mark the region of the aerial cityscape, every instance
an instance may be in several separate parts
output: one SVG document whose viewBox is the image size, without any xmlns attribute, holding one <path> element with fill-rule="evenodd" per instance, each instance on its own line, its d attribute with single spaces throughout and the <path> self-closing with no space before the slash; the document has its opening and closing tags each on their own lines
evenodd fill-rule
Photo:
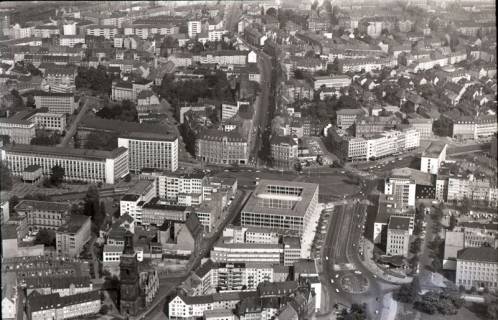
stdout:
<svg viewBox="0 0 498 320">
<path fill-rule="evenodd" d="M 498 207 L 496 2 L 490 0 L 272 0 L 232 1 L 0 1 L 0 188 L 2 320 L 61 320 L 66 319 L 175 320 L 498 320 Z"/>
</svg>

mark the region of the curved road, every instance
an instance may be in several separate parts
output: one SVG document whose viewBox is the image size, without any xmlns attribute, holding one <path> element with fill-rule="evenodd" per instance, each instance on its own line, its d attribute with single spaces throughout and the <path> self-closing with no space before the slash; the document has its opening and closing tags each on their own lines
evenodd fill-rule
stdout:
<svg viewBox="0 0 498 320">
<path fill-rule="evenodd" d="M 391 291 L 395 287 L 377 278 L 367 269 L 363 265 L 360 260 L 358 253 L 358 245 L 363 232 L 363 226 L 366 215 L 366 204 L 356 202 L 336 206 L 331 216 L 325 244 L 322 253 L 321 261 L 322 265 L 322 272 L 320 276 L 321 281 L 324 286 L 324 300 L 329 303 L 329 309 L 324 311 L 333 311 L 335 303 L 349 306 L 353 303 L 367 303 L 368 319 L 380 319 L 383 307 L 382 298 L 385 294 Z M 339 284 L 340 277 L 358 270 L 369 281 L 369 288 L 365 293 L 359 294 L 352 294 L 345 292 Z"/>
</svg>

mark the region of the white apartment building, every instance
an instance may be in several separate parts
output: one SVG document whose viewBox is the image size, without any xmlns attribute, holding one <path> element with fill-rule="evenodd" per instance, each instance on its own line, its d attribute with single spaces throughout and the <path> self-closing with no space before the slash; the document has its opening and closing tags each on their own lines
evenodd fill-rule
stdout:
<svg viewBox="0 0 498 320">
<path fill-rule="evenodd" d="M 209 295 L 195 296 L 188 296 L 183 294 L 175 296 L 168 304 L 168 317 L 171 319 L 191 319 L 202 318 L 205 312 L 208 312 L 212 310 L 225 309 L 231 310 L 236 308 L 236 306 L 244 296 L 255 296 L 256 292 L 235 292 L 225 293 L 218 293 Z"/>
<path fill-rule="evenodd" d="M 334 76 L 315 76 L 314 79 L 314 90 L 318 90 L 323 87 L 328 88 L 336 88 L 336 89 L 350 86 L 352 82 L 351 78 L 349 76 L 343 75 L 338 75 Z"/>
<path fill-rule="evenodd" d="M 129 153 L 129 166 L 131 171 L 138 172 L 144 168 L 148 168 L 159 169 L 173 172 L 178 169 L 178 138 L 161 134 L 143 133 L 133 132 L 135 133 L 130 133 L 130 137 L 118 137 L 118 146 L 121 147 L 127 148 Z"/>
<path fill-rule="evenodd" d="M 52 130 L 61 133 L 65 130 L 66 126 L 66 115 L 59 113 L 35 113 L 29 120 L 35 124 L 39 128 L 47 130 Z"/>
<path fill-rule="evenodd" d="M 157 170 L 142 170 L 141 175 L 142 177 L 155 179 L 157 188 L 157 196 L 160 198 L 179 205 L 191 206 L 192 205 L 198 205 L 203 202 L 205 175 L 196 173 L 186 174 L 178 174 L 162 172 L 158 172 Z M 191 195 L 189 203 L 183 203 L 187 195 Z"/>
<path fill-rule="evenodd" d="M 103 260 L 104 266 L 115 266 L 119 265 L 120 259 L 123 253 L 124 247 L 124 245 L 116 245 L 106 244 L 104 245 L 103 254 Z"/>
<path fill-rule="evenodd" d="M 40 108 L 48 108 L 49 113 L 72 114 L 78 105 L 75 101 L 74 94 L 70 93 L 50 93 L 41 91 L 37 91 L 34 95 L 35 104 L 37 109 Z"/>
<path fill-rule="evenodd" d="M 121 198 L 120 203 L 120 215 L 128 214 L 133 218 L 136 223 L 142 224 L 142 210 L 143 205 L 147 203 L 156 196 L 156 186 L 154 181 L 141 180 Z"/>
<path fill-rule="evenodd" d="M 44 175 L 50 175 L 52 169 L 55 165 L 59 165 L 65 169 L 65 179 L 70 180 L 84 181 L 94 183 L 101 182 L 113 184 L 120 178 L 125 176 L 129 173 L 128 160 L 128 150 L 124 148 L 118 148 L 112 151 L 108 151 L 81 149 L 62 148 L 49 146 L 44 146 L 20 144 L 6 146 L 4 150 L 6 159 L 9 163 L 9 167 L 13 175 L 21 176 L 26 167 L 33 165 L 39 165 L 42 169 Z"/>
<path fill-rule="evenodd" d="M 112 25 L 90 25 L 85 27 L 87 36 L 88 35 L 97 37 L 101 36 L 105 38 L 106 39 L 112 39 L 117 35 L 119 35 L 120 31 L 121 30 Z"/>
<path fill-rule="evenodd" d="M 204 52 L 200 54 L 193 56 L 193 62 L 198 62 L 201 64 L 217 64 L 222 66 L 229 65 L 244 65 L 247 63 L 247 59 L 248 51 L 223 50 L 219 51 L 213 52 Z"/>
<path fill-rule="evenodd" d="M 284 247 L 280 244 L 266 244 L 244 243 L 237 243 L 223 242 L 221 238 L 213 247 L 210 253 L 210 257 L 214 262 L 227 263 L 239 263 L 246 262 L 270 264 L 283 264 L 283 259 Z"/>
<path fill-rule="evenodd" d="M 136 35 L 146 40 L 149 36 L 157 34 L 162 35 L 170 35 L 179 33 L 179 28 L 174 25 L 166 25 L 144 24 L 132 24 L 134 25 L 124 26 L 123 31 L 125 36 L 132 35 Z"/>
<path fill-rule="evenodd" d="M 386 254 L 393 256 L 402 256 L 407 257 L 409 249 L 410 229 L 410 218 L 406 217 L 391 216 L 388 227 L 387 233 Z"/>
<path fill-rule="evenodd" d="M 32 26 L 21 27 L 19 24 L 16 24 L 10 28 L 10 37 L 13 39 L 17 39 L 28 38 L 32 36 L 33 34 L 34 27 Z"/>
<path fill-rule="evenodd" d="M 474 139 L 478 140 L 479 139 L 483 139 L 490 138 L 498 131 L 497 116 L 495 115 L 489 115 L 485 116 L 481 116 L 476 119 L 474 135 Z"/>
<path fill-rule="evenodd" d="M 223 39 L 223 35 L 227 33 L 229 31 L 225 30 L 211 30 L 209 31 L 208 32 L 208 40 L 212 42 L 218 41 L 222 41 Z"/>
<path fill-rule="evenodd" d="M 233 117 L 238 113 L 239 109 L 239 105 L 232 105 L 223 103 L 222 106 L 222 121 L 227 120 Z"/>
<path fill-rule="evenodd" d="M 416 191 L 416 185 L 414 180 L 408 177 L 396 176 L 392 176 L 386 179 L 384 193 L 387 195 L 392 195 L 397 203 L 399 203 L 402 208 L 407 207 L 415 207 Z"/>
<path fill-rule="evenodd" d="M 496 292 L 498 289 L 498 249 L 490 247 L 473 247 L 460 250 L 457 254 L 456 273 L 456 277 L 455 284 L 458 286 L 463 286 L 467 289 L 474 287 L 477 289 L 489 288 L 488 289 Z"/>
<path fill-rule="evenodd" d="M 188 34 L 189 38 L 193 38 L 198 34 L 202 32 L 202 22 L 200 21 L 188 21 Z"/>
<path fill-rule="evenodd" d="M 429 173 L 433 174 L 437 174 L 439 169 L 444 161 L 446 161 L 446 156 L 447 144 L 438 141 L 434 141 L 426 148 L 422 154 L 421 161 L 421 166 L 420 171 Z"/>
<path fill-rule="evenodd" d="M 59 39 L 59 45 L 62 46 L 73 47 L 77 44 L 82 43 L 80 44 L 85 44 L 85 38 L 84 36 L 74 35 L 61 35 Z"/>
</svg>

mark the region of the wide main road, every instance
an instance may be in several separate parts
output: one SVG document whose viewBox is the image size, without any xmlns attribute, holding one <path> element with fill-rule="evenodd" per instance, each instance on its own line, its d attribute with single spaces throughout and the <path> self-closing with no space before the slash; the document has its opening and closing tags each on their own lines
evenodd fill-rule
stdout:
<svg viewBox="0 0 498 320">
<path fill-rule="evenodd" d="M 324 286 L 324 298 L 329 304 L 329 311 L 333 311 L 333 306 L 336 304 L 349 306 L 353 303 L 367 303 L 368 319 L 380 319 L 382 312 L 382 297 L 385 293 L 389 292 L 392 288 L 382 283 L 367 269 L 362 265 L 358 253 L 359 242 L 362 236 L 364 220 L 366 215 L 366 204 L 354 201 L 344 205 L 336 205 L 331 216 L 326 240 L 322 253 L 321 261 L 323 270 L 320 276 L 321 281 Z M 349 293 L 344 290 L 341 284 L 341 278 L 348 275 L 353 275 L 359 277 L 363 277 L 367 280 L 369 285 L 367 291 L 362 293 L 354 294 Z M 362 274 L 356 274 L 353 272 L 359 272 Z"/>
</svg>

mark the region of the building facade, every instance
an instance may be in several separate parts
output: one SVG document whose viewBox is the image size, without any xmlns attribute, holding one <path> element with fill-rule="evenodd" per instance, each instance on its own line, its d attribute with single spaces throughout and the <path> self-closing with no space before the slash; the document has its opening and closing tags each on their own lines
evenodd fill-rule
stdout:
<svg viewBox="0 0 498 320">
<path fill-rule="evenodd" d="M 85 244 L 90 240 L 91 234 L 91 222 L 89 216 L 81 215 L 71 215 L 66 223 L 56 230 L 56 250 L 58 254 L 71 257 L 77 257 L 81 252 Z"/>
<path fill-rule="evenodd" d="M 463 286 L 467 289 L 473 288 L 480 289 L 487 288 L 494 291 L 498 290 L 498 249 L 490 247 L 474 247 L 460 250 L 457 254 L 456 275 L 455 285 L 459 286 Z"/>
<path fill-rule="evenodd" d="M 129 167 L 131 171 L 138 172 L 144 168 L 151 168 L 174 172 L 178 169 L 178 138 L 171 136 L 164 136 L 148 134 L 140 134 L 136 133 L 131 135 L 128 137 L 118 137 L 118 147 L 123 147 L 128 149 L 129 159 Z"/>
</svg>

